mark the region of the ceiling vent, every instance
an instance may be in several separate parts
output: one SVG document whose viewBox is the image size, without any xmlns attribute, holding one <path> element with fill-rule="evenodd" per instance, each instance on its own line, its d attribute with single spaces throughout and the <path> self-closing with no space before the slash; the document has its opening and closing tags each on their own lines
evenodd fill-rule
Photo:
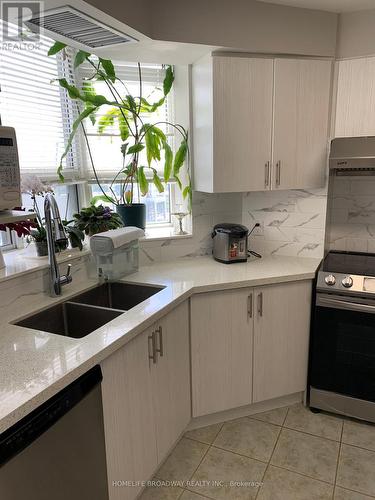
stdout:
<svg viewBox="0 0 375 500">
<path fill-rule="evenodd" d="M 136 39 L 109 26 L 69 6 L 65 6 L 57 9 L 44 11 L 34 16 L 24 23 L 33 31 L 42 31 L 45 35 L 81 49 L 87 50 L 115 46 L 126 43 L 138 41 Z"/>
</svg>

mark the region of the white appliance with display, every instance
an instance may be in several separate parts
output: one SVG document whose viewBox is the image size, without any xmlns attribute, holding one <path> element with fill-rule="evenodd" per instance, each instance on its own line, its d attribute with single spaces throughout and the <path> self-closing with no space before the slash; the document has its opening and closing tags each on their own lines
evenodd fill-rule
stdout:
<svg viewBox="0 0 375 500">
<path fill-rule="evenodd" d="M 20 171 L 15 130 L 13 127 L 0 126 L 0 211 L 5 210 L 9 210 L 21 205 Z"/>
</svg>

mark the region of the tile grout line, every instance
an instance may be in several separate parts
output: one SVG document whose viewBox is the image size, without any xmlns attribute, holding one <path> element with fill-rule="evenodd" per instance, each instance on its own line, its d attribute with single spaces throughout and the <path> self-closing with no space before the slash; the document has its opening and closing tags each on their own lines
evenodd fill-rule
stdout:
<svg viewBox="0 0 375 500">
<path fill-rule="evenodd" d="M 290 406 L 288 406 L 287 409 L 287 411 L 283 420 L 281 427 L 283 428 L 285 425 L 285 423 L 287 419 L 288 413 L 289 415 Z"/>
<path fill-rule="evenodd" d="M 316 477 L 310 476 L 306 474 L 295 470 L 289 469 L 285 467 L 279 465 L 273 464 L 269 464 L 273 467 L 274 467 L 293 473 L 309 479 L 323 483 L 332 487 L 335 485 L 333 483 L 326 480 L 321 479 Z"/>
<path fill-rule="evenodd" d="M 342 420 L 342 425 L 341 429 L 339 447 L 337 461 L 335 475 L 334 482 L 334 486 L 333 491 L 332 500 L 334 500 L 336 488 L 336 484 L 338 471 L 340 460 L 342 445 L 343 444 L 342 442 L 344 426 L 344 420 Z"/>
<path fill-rule="evenodd" d="M 281 434 L 283 427 L 281 426 L 276 440 L 271 453 L 266 467 L 262 477 L 261 482 L 262 483 L 259 487 L 255 497 L 255 500 L 256 500 L 260 492 L 264 482 L 265 477 L 270 465 L 271 460 L 275 450 Z M 285 416 L 284 423 L 285 421 L 287 413 L 288 415 L 289 408 L 288 409 Z"/>
</svg>

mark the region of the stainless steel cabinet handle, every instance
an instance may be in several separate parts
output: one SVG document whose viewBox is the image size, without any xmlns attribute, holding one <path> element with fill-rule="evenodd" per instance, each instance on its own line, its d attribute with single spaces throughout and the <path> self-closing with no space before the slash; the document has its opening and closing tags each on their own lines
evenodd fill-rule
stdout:
<svg viewBox="0 0 375 500">
<path fill-rule="evenodd" d="M 267 187 L 269 186 L 270 168 L 270 163 L 268 160 L 265 164 L 265 187 Z"/>
<path fill-rule="evenodd" d="M 162 326 L 159 326 L 159 328 L 157 328 L 156 333 L 158 334 L 159 340 L 159 348 L 156 348 L 156 353 L 157 351 L 160 355 L 160 357 L 163 357 L 164 352 L 163 341 L 163 331 Z"/>
<path fill-rule="evenodd" d="M 248 318 L 252 318 L 253 316 L 253 295 L 252 293 L 248 295 L 247 302 L 247 312 Z"/>
<path fill-rule="evenodd" d="M 150 336 L 148 336 L 149 346 L 149 360 L 150 358 L 153 362 L 153 364 L 156 364 L 157 360 L 156 338 L 156 337 L 154 330 Z M 150 354 L 150 339 L 151 341 L 152 352 Z"/>
<path fill-rule="evenodd" d="M 257 299 L 257 303 L 258 307 L 257 308 L 258 314 L 261 318 L 263 315 L 263 294 L 262 292 L 258 294 Z"/>
<path fill-rule="evenodd" d="M 279 159 L 276 164 L 276 186 L 280 186 L 281 178 L 281 162 Z"/>
</svg>

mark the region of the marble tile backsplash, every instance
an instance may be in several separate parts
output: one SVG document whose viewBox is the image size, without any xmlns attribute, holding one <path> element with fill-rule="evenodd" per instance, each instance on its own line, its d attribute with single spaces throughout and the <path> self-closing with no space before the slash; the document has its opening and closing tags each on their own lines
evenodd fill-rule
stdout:
<svg viewBox="0 0 375 500">
<path fill-rule="evenodd" d="M 193 234 L 191 238 L 171 239 L 167 239 L 159 241 L 142 241 L 140 248 L 140 265 L 149 265 L 155 262 L 166 261 L 177 258 L 186 257 L 193 257 L 205 255 L 210 255 L 212 252 L 212 241 L 211 234 L 213 226 L 218 223 L 225 222 L 230 222 L 241 223 L 242 219 L 242 193 L 228 193 L 212 194 L 193 192 L 192 218 Z"/>
<path fill-rule="evenodd" d="M 350 251 L 355 251 L 375 253 L 375 177 L 337 177 L 333 178 L 332 205 L 330 212 L 330 223 L 328 229 L 328 240 L 330 249 Z"/>
<path fill-rule="evenodd" d="M 276 191 L 262 192 L 252 192 L 243 194 L 243 224 L 251 229 L 257 221 L 263 225 L 263 235 L 254 235 L 250 237 L 250 248 L 263 255 L 281 255 L 318 258 L 323 256 L 327 197 L 327 193 L 325 189 Z"/>
</svg>

